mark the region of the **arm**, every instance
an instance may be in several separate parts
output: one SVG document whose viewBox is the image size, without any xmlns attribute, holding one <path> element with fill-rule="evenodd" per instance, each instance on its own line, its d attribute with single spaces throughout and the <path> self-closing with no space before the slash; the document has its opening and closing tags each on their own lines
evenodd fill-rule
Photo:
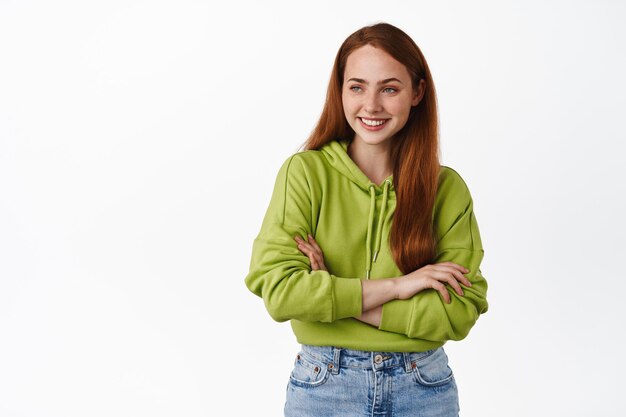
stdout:
<svg viewBox="0 0 626 417">
<path fill-rule="evenodd" d="M 380 327 L 380 322 L 382 315 L 382 305 L 380 305 L 362 313 L 361 315 L 355 318 L 361 321 L 376 327 Z"/>
<path fill-rule="evenodd" d="M 382 304 L 393 299 L 399 298 L 397 278 L 390 278 L 386 279 L 374 280 L 361 279 L 362 293 L 362 308 L 363 312 L 355 318 L 371 325 L 378 327 L 380 323 L 380 319 L 382 312 Z M 294 240 L 298 243 L 298 249 L 304 253 L 309 258 L 312 270 L 328 270 L 325 265 L 323 251 L 312 235 L 308 235 L 308 240 L 304 240 L 299 236 L 295 236 Z"/>
<path fill-rule="evenodd" d="M 363 310 L 362 314 L 354 318 L 374 326 L 379 327 L 382 314 L 382 305 L 387 302 L 397 298 L 396 287 L 396 278 L 386 278 L 388 279 L 368 280 L 362 280 L 362 290 Z"/>
<path fill-rule="evenodd" d="M 460 296 L 454 291 L 449 291 L 451 302 L 446 304 L 434 289 L 423 290 L 407 300 L 392 300 L 383 305 L 379 329 L 404 334 L 409 337 L 435 341 L 460 340 L 466 337 L 480 315 L 488 311 L 486 296 L 488 285 L 480 270 L 480 266 L 484 253 L 477 223 L 473 210 L 473 201 L 465 183 L 456 171 L 450 170 L 440 182 L 434 210 L 434 227 L 436 235 L 440 237 L 437 243 L 437 253 L 434 263 L 449 261 L 465 266 L 469 271 L 466 276 L 473 286 L 463 286 L 464 295 Z"/>
<path fill-rule="evenodd" d="M 305 168 L 296 153 L 288 158 L 279 170 L 270 202 L 259 233 L 253 243 L 249 272 L 244 281 L 249 290 L 263 299 L 268 312 L 275 321 L 282 322 L 293 318 L 304 321 L 314 321 L 329 322 L 362 314 L 362 288 L 360 278 L 339 277 L 324 270 L 311 271 L 307 256 L 300 252 L 292 239 L 295 234 L 306 237 L 311 231 L 312 206 Z"/>
</svg>

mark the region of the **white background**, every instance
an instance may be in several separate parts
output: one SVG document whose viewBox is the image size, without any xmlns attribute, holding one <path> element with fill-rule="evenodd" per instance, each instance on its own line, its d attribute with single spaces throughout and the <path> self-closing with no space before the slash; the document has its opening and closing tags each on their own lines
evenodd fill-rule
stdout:
<svg viewBox="0 0 626 417">
<path fill-rule="evenodd" d="M 440 103 L 442 162 L 458 171 L 470 187 L 486 253 L 481 269 L 488 281 L 490 307 L 465 340 L 445 344 L 459 387 L 462 416 L 623 416 L 625 257 L 625 144 L 626 5 L 617 1 L 544 1 L 292 2 L 126 1 L 0 1 L 0 415 L 4 417 L 281 415 L 289 373 L 298 347 L 288 323 L 276 324 L 267 313 L 261 300 L 244 287 L 253 241 L 260 227 L 280 163 L 303 143 L 319 117 L 333 60 L 342 41 L 361 26 L 386 20 L 406 31 L 423 50 L 432 72 Z"/>
</svg>

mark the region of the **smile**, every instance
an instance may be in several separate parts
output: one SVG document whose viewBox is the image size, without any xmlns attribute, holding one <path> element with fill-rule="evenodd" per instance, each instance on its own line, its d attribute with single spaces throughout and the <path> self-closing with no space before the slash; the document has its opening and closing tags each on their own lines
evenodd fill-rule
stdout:
<svg viewBox="0 0 626 417">
<path fill-rule="evenodd" d="M 383 128 L 388 119 L 366 119 L 358 117 L 362 126 L 369 130 L 379 130 Z"/>
</svg>

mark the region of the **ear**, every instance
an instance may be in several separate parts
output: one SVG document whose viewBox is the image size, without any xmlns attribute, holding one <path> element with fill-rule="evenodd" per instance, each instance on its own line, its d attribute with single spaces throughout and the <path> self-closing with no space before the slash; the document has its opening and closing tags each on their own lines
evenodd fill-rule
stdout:
<svg viewBox="0 0 626 417">
<path fill-rule="evenodd" d="M 420 79 L 418 86 L 414 89 L 412 102 L 412 106 L 417 106 L 423 97 L 423 96 L 425 92 L 425 81 L 424 79 Z"/>
</svg>

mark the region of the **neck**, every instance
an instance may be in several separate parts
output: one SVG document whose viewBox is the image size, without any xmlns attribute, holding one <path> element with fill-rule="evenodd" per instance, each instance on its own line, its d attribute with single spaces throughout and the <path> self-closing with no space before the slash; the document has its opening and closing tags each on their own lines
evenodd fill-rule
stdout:
<svg viewBox="0 0 626 417">
<path fill-rule="evenodd" d="M 373 145 L 368 144 L 355 137 L 350 143 L 347 150 L 349 156 L 370 180 L 376 184 L 380 184 L 393 173 L 390 161 L 390 152 L 388 143 Z"/>
</svg>

